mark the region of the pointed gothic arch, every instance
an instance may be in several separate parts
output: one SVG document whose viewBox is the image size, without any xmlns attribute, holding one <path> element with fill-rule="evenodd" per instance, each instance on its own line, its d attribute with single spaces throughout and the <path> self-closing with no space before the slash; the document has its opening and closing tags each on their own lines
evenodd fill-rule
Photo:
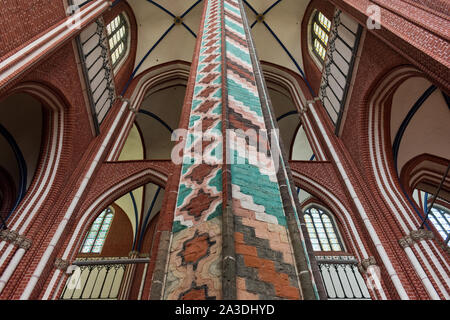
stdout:
<svg viewBox="0 0 450 320">
<path fill-rule="evenodd" d="M 293 171 L 294 180 L 301 190 L 308 192 L 314 198 L 308 199 L 302 203 L 302 206 L 306 207 L 311 203 L 315 203 L 321 205 L 331 211 L 336 221 L 346 248 L 348 253 L 355 255 L 358 259 L 363 260 L 368 258 L 370 253 L 368 248 L 366 236 L 362 233 L 358 222 L 353 215 L 347 204 L 341 201 L 331 190 L 310 178 L 297 172 Z"/>
<path fill-rule="evenodd" d="M 409 119 L 411 114 L 409 111 L 422 104 L 421 99 L 427 92 L 431 92 L 432 82 L 414 67 L 401 65 L 384 75 L 367 96 L 368 105 L 367 130 L 369 141 L 369 152 L 371 172 L 375 179 L 377 188 L 388 209 L 387 213 L 394 222 L 389 225 L 407 236 L 423 228 L 433 231 L 433 228 L 423 212 L 413 200 L 413 190 L 406 191 L 399 178 L 399 172 L 401 168 L 394 155 L 396 150 L 392 148 L 396 131 L 392 132 L 392 114 L 395 106 L 405 106 L 404 111 L 406 118 L 400 117 L 398 119 Z M 421 248 L 420 257 L 430 259 L 435 263 L 436 269 L 427 262 L 423 264 L 415 263 L 416 256 L 411 252 L 412 248 L 408 246 L 404 247 L 409 260 L 413 262 L 414 269 L 417 274 L 426 273 L 427 277 L 423 281 L 427 291 L 431 296 L 438 297 L 437 287 L 445 297 L 446 293 L 445 287 L 448 283 L 446 273 L 448 269 L 448 264 L 444 254 L 445 247 L 438 236 L 433 239 L 428 238 L 420 241 Z M 418 97 L 410 94 L 407 87 L 416 80 L 422 83 L 423 91 L 413 91 Z M 396 102 L 396 94 L 401 93 L 403 88 L 407 92 L 402 95 L 397 95 L 397 98 L 412 98 L 412 103 L 400 104 Z M 442 139 L 445 134 L 441 132 L 441 137 L 435 136 L 436 140 L 429 144 L 430 147 Z M 417 148 L 411 150 L 420 154 L 428 148 Z M 437 284 L 436 288 L 430 285 L 431 278 Z M 400 128 L 405 121 L 401 120 L 397 122 Z M 424 135 L 418 141 L 424 141 Z M 420 135 L 421 129 L 415 132 Z M 408 162 L 408 156 L 403 161 Z M 441 118 L 438 123 L 445 119 Z M 404 155 L 408 155 L 407 151 Z"/>
<path fill-rule="evenodd" d="M 286 150 L 289 154 L 289 159 L 296 160 L 310 161 L 315 160 L 324 160 L 326 159 L 321 145 L 314 133 L 309 124 L 301 123 L 299 111 L 302 105 L 306 102 L 308 95 L 308 90 L 305 82 L 291 71 L 277 65 L 266 62 L 262 62 L 263 73 L 269 89 L 279 92 L 288 97 L 292 104 L 290 111 L 278 117 L 278 125 L 283 132 L 284 121 L 295 119 L 291 124 L 289 128 L 289 132 L 285 132 L 283 135 L 289 139 L 287 141 L 283 140 L 287 149 Z M 276 109 L 276 104 L 273 108 Z"/>
<path fill-rule="evenodd" d="M 81 206 L 81 210 L 76 223 L 72 226 L 71 230 L 58 253 L 62 259 L 73 261 L 75 260 L 80 250 L 86 234 L 97 217 L 100 212 L 119 199 L 127 197 L 131 204 L 132 211 L 134 210 L 132 195 L 133 191 L 142 187 L 148 184 L 152 184 L 164 190 L 167 179 L 167 173 L 154 169 L 138 170 L 126 178 L 121 180 L 117 183 L 112 184 L 97 195 L 91 198 Z M 68 276 L 59 270 L 56 270 L 46 279 L 49 284 L 46 291 L 41 294 L 46 299 L 59 299 L 64 289 Z M 138 241 L 150 241 L 146 235 L 152 229 L 149 222 L 157 223 L 159 215 L 159 211 L 152 212 L 152 219 L 147 219 L 142 237 L 137 239 L 138 234 L 135 227 L 133 231 L 134 234 L 130 249 L 135 248 Z"/>
<path fill-rule="evenodd" d="M 412 177 L 401 176 L 402 171 L 412 172 L 411 164 L 424 163 L 413 159 L 419 157 L 425 152 L 434 153 L 433 145 L 444 144 L 443 140 L 446 135 L 440 131 L 433 137 L 422 134 L 424 128 L 433 127 L 435 123 L 431 122 L 424 126 L 432 118 L 425 116 L 414 120 L 414 115 L 419 109 L 423 112 L 428 112 L 422 106 L 426 104 L 431 95 L 435 97 L 432 105 L 443 110 L 436 120 L 438 124 L 446 118 L 450 119 L 450 112 L 441 93 L 435 88 L 425 76 L 415 68 L 407 66 L 401 66 L 388 73 L 372 92 L 369 99 L 368 119 L 370 158 L 373 173 L 376 179 L 378 188 L 385 198 L 388 205 L 396 218 L 399 225 L 406 233 L 419 227 L 424 217 L 423 213 L 418 210 L 412 199 L 412 189 L 410 189 L 408 180 Z M 445 148 L 434 156 L 450 158 L 450 154 L 444 155 L 448 148 Z M 416 87 L 418 98 L 406 93 L 412 91 L 411 86 Z M 436 98 L 441 99 L 442 105 L 436 105 Z M 414 125 L 410 124 L 412 120 L 416 121 Z M 409 131 L 405 133 L 407 127 Z"/>
<path fill-rule="evenodd" d="M 304 205 L 303 210 L 304 217 L 313 246 L 313 251 L 332 252 L 344 252 L 346 248 L 337 223 L 334 214 L 327 208 L 314 199 L 311 199 L 308 204 Z"/>
<path fill-rule="evenodd" d="M 358 221 L 343 202 L 327 188 L 316 181 L 299 173 L 294 171 L 293 175 L 297 186 L 301 186 L 301 192 L 310 194 L 301 203 L 302 211 L 305 216 L 305 225 L 312 242 L 313 249 L 317 259 L 321 276 L 329 299 L 386 299 L 386 286 L 382 282 L 382 288 L 375 289 L 366 287 L 366 275 L 358 270 L 357 261 L 366 260 L 370 253 L 366 237 L 361 231 Z M 330 235 L 335 235 L 333 242 L 338 245 L 340 250 L 333 250 Z M 319 218 L 323 216 L 329 217 L 329 221 Z M 331 248 L 323 248 L 328 243 Z M 325 224 L 330 224 L 327 231 Z M 319 237 L 321 232 L 326 237 Z M 310 215 L 311 219 L 306 218 Z"/>
<path fill-rule="evenodd" d="M 34 101 L 34 105 L 42 109 L 42 127 L 38 130 L 42 133 L 33 165 L 27 170 L 21 170 L 20 176 L 24 175 L 18 186 L 22 191 L 17 194 L 14 205 L 6 216 L 8 229 L 19 230 L 23 233 L 30 225 L 33 219 L 52 188 L 59 168 L 65 135 L 65 111 L 67 103 L 56 90 L 42 83 L 28 82 L 19 84 L 9 91 L 2 99 L 2 103 L 7 103 L 3 107 L 8 108 L 8 101 L 15 101 L 7 99 L 23 98 L 29 97 L 28 101 Z M 23 156 L 21 148 L 25 145 L 31 141 L 25 137 L 21 139 L 22 147 L 18 144 L 15 144 L 17 152 L 22 155 L 22 167 L 27 167 L 27 155 Z M 15 143 L 13 133 L 9 133 L 11 138 L 10 142 Z M 27 112 L 22 116 L 27 117 Z"/>
<path fill-rule="evenodd" d="M 146 146 L 157 133 L 164 135 L 165 139 L 161 139 L 165 145 L 172 145 L 170 129 L 175 129 L 178 127 L 177 118 L 181 116 L 182 105 L 170 115 L 174 119 L 168 119 L 167 115 L 161 114 L 165 107 L 159 104 L 157 110 L 152 109 L 152 98 L 159 95 L 163 96 L 169 94 L 173 88 L 179 88 L 184 100 L 183 91 L 189 77 L 190 64 L 182 61 L 174 61 L 169 63 L 163 64 L 149 69 L 141 73 L 130 85 L 133 89 L 130 99 L 131 103 L 130 108 L 136 111 L 131 120 L 122 130 L 108 157 L 109 162 L 118 159 L 128 137 L 134 122 L 141 123 L 151 123 L 155 132 L 144 130 L 143 125 L 139 125 L 142 134 L 144 147 L 146 151 L 145 155 L 146 159 L 151 159 L 151 153 L 150 148 Z M 166 150 L 162 150 L 163 158 L 170 159 L 170 151 Z M 143 106 L 147 100 L 147 108 Z M 176 104 L 179 105 L 180 101 Z"/>
</svg>

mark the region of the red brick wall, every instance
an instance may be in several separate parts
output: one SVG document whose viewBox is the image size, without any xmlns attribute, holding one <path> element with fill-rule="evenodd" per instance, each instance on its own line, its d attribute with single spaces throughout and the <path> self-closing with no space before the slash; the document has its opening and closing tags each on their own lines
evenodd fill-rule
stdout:
<svg viewBox="0 0 450 320">
<path fill-rule="evenodd" d="M 347 115 L 343 127 L 341 138 L 356 165 L 362 172 L 368 166 L 370 162 L 368 150 L 368 144 L 365 138 L 368 134 L 368 111 L 367 100 L 370 93 L 385 76 L 392 70 L 398 66 L 407 65 L 408 61 L 392 50 L 380 40 L 368 32 L 363 45 L 364 46 L 355 79 L 355 85 L 348 106 Z"/>
<path fill-rule="evenodd" d="M 0 61 L 5 58 L 4 55 L 12 53 L 40 34 L 66 17 L 65 9 L 62 0 L 58 1 L 54 0 L 1 0 L 0 10 Z"/>
<path fill-rule="evenodd" d="M 10 211 L 14 206 L 15 201 L 16 197 L 16 186 L 8 172 L 0 165 L 0 215 L 4 220 Z M 0 219 L 0 225 L 2 222 Z"/>
<path fill-rule="evenodd" d="M 65 154 L 68 167 L 67 175 L 78 166 L 78 162 L 92 140 L 93 136 L 90 124 L 91 120 L 88 111 L 89 106 L 86 105 L 81 84 L 81 80 L 76 62 L 74 48 L 70 42 L 57 51 L 33 69 L 20 80 L 25 83 L 29 81 L 41 83 L 53 89 L 66 103 L 66 126 L 65 137 L 66 146 L 71 148 Z M 76 143 L 72 143 L 74 137 L 76 137 Z"/>
<path fill-rule="evenodd" d="M 436 12 L 441 14 L 450 15 L 450 5 L 448 1 L 446 0 L 402 0 L 405 2 L 412 3 L 420 7 L 425 7 L 430 9 Z"/>
</svg>

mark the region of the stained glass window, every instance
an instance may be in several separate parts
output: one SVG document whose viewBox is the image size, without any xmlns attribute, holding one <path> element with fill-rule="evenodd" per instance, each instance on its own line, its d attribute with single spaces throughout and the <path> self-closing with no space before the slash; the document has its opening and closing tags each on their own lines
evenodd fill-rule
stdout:
<svg viewBox="0 0 450 320">
<path fill-rule="evenodd" d="M 333 220 L 330 214 L 319 208 L 315 206 L 305 209 L 304 218 L 306 225 L 314 251 L 343 251 L 343 247 Z"/>
<path fill-rule="evenodd" d="M 450 234 L 450 211 L 442 207 L 440 207 L 434 206 L 431 210 L 429 215 L 429 219 L 437 230 L 444 240 L 447 240 Z"/>
<path fill-rule="evenodd" d="M 321 62 L 324 62 L 326 53 L 326 49 L 328 45 L 330 30 L 331 32 L 331 21 L 324 16 L 321 12 L 317 12 L 313 19 L 312 26 L 312 40 L 314 52 Z"/>
<path fill-rule="evenodd" d="M 98 216 L 92 225 L 90 230 L 86 236 L 85 240 L 82 246 L 81 253 L 101 253 L 104 244 L 110 227 L 114 216 L 114 214 L 111 208 L 107 208 Z"/>
<path fill-rule="evenodd" d="M 126 53 L 128 44 L 128 26 L 125 18 L 123 14 L 118 14 L 107 26 L 107 30 L 108 40 L 113 68 L 115 68 L 124 57 Z"/>
</svg>

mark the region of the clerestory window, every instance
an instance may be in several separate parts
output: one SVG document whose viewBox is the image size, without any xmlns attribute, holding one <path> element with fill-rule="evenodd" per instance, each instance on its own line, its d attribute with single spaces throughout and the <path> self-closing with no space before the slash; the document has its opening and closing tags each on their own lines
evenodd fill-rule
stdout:
<svg viewBox="0 0 450 320">
<path fill-rule="evenodd" d="M 114 69 L 116 68 L 125 56 L 127 51 L 128 45 L 128 40 L 129 30 L 126 18 L 125 18 L 124 14 L 121 13 L 114 18 L 106 27 L 107 31 L 108 41 L 111 57 L 112 64 Z"/>
<path fill-rule="evenodd" d="M 322 14 L 321 12 L 317 11 L 312 21 L 312 26 L 311 31 L 312 35 L 311 37 L 312 41 L 313 51 L 322 63 L 326 60 L 325 59 L 331 28 L 331 21 Z"/>
<path fill-rule="evenodd" d="M 113 210 L 109 206 L 98 216 L 92 225 L 85 239 L 81 249 L 81 253 L 94 253 L 98 254 L 101 253 L 104 244 L 109 230 L 114 216 Z"/>
<path fill-rule="evenodd" d="M 329 213 L 320 208 L 316 206 L 313 206 L 306 209 L 304 213 L 304 218 L 306 225 L 314 251 L 343 251 L 342 242 L 340 238 L 333 219 Z"/>
</svg>

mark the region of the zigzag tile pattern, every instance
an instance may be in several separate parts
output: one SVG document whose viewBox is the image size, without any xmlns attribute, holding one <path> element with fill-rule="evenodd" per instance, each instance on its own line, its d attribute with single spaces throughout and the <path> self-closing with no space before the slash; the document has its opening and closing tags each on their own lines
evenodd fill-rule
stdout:
<svg viewBox="0 0 450 320">
<path fill-rule="evenodd" d="M 257 149 L 257 134 L 266 130 L 265 121 L 246 34 L 243 23 L 239 0 L 224 0 L 226 43 L 226 58 L 229 129 L 239 129 L 245 132 L 234 131 L 231 135 L 230 144 L 230 155 L 233 161 L 231 165 L 232 203 L 235 219 L 235 239 L 237 274 L 237 299 L 300 299 L 299 281 L 296 271 L 293 254 L 288 235 L 286 220 L 276 173 L 276 162 L 271 153 Z M 263 138 L 260 144 L 267 145 L 267 139 Z"/>
<path fill-rule="evenodd" d="M 222 117 L 222 40 L 221 6 L 219 0 L 209 1 L 201 46 L 188 132 L 188 136 L 184 152 L 183 164 L 173 228 L 175 233 L 202 223 L 220 215 L 222 211 Z M 202 138 L 203 133 L 208 139 Z"/>
<path fill-rule="evenodd" d="M 164 298 L 168 300 L 194 300 L 221 299 L 222 295 L 222 261 L 221 257 L 222 247 L 222 228 L 220 219 L 216 218 L 191 228 L 184 229 L 173 235 L 170 255 L 169 268 L 166 280 Z"/>
<path fill-rule="evenodd" d="M 206 13 L 195 80 L 188 135 L 184 150 L 184 157 L 173 224 L 173 234 L 164 293 L 164 299 L 221 299 L 222 295 L 222 151 L 222 108 L 226 108 L 230 132 L 227 159 L 232 160 L 230 167 L 231 177 L 232 206 L 235 217 L 235 242 L 237 269 L 237 299 L 300 299 L 299 281 L 289 238 L 284 210 L 276 172 L 276 160 L 269 150 L 265 153 L 260 147 L 269 145 L 267 138 L 258 135 L 266 130 L 264 114 L 238 0 L 210 0 L 205 3 Z M 227 92 L 222 92 L 223 81 L 226 81 Z M 221 78 L 223 67 L 226 71 L 226 79 Z M 221 56 L 224 45 L 226 57 Z M 226 96 L 227 106 L 222 105 Z M 206 132 L 210 139 L 202 137 Z M 222 43 L 223 34 L 226 42 Z"/>
<path fill-rule="evenodd" d="M 222 241 L 222 157 L 222 97 L 222 8 L 220 0 L 209 0 L 204 4 L 207 6 L 203 31 L 201 38 L 201 43 L 188 130 L 188 134 L 183 152 L 183 161 L 173 225 L 173 236 L 169 256 L 169 261 L 164 293 L 164 298 L 171 300 L 193 300 L 220 299 L 222 295 L 221 269 Z"/>
</svg>

